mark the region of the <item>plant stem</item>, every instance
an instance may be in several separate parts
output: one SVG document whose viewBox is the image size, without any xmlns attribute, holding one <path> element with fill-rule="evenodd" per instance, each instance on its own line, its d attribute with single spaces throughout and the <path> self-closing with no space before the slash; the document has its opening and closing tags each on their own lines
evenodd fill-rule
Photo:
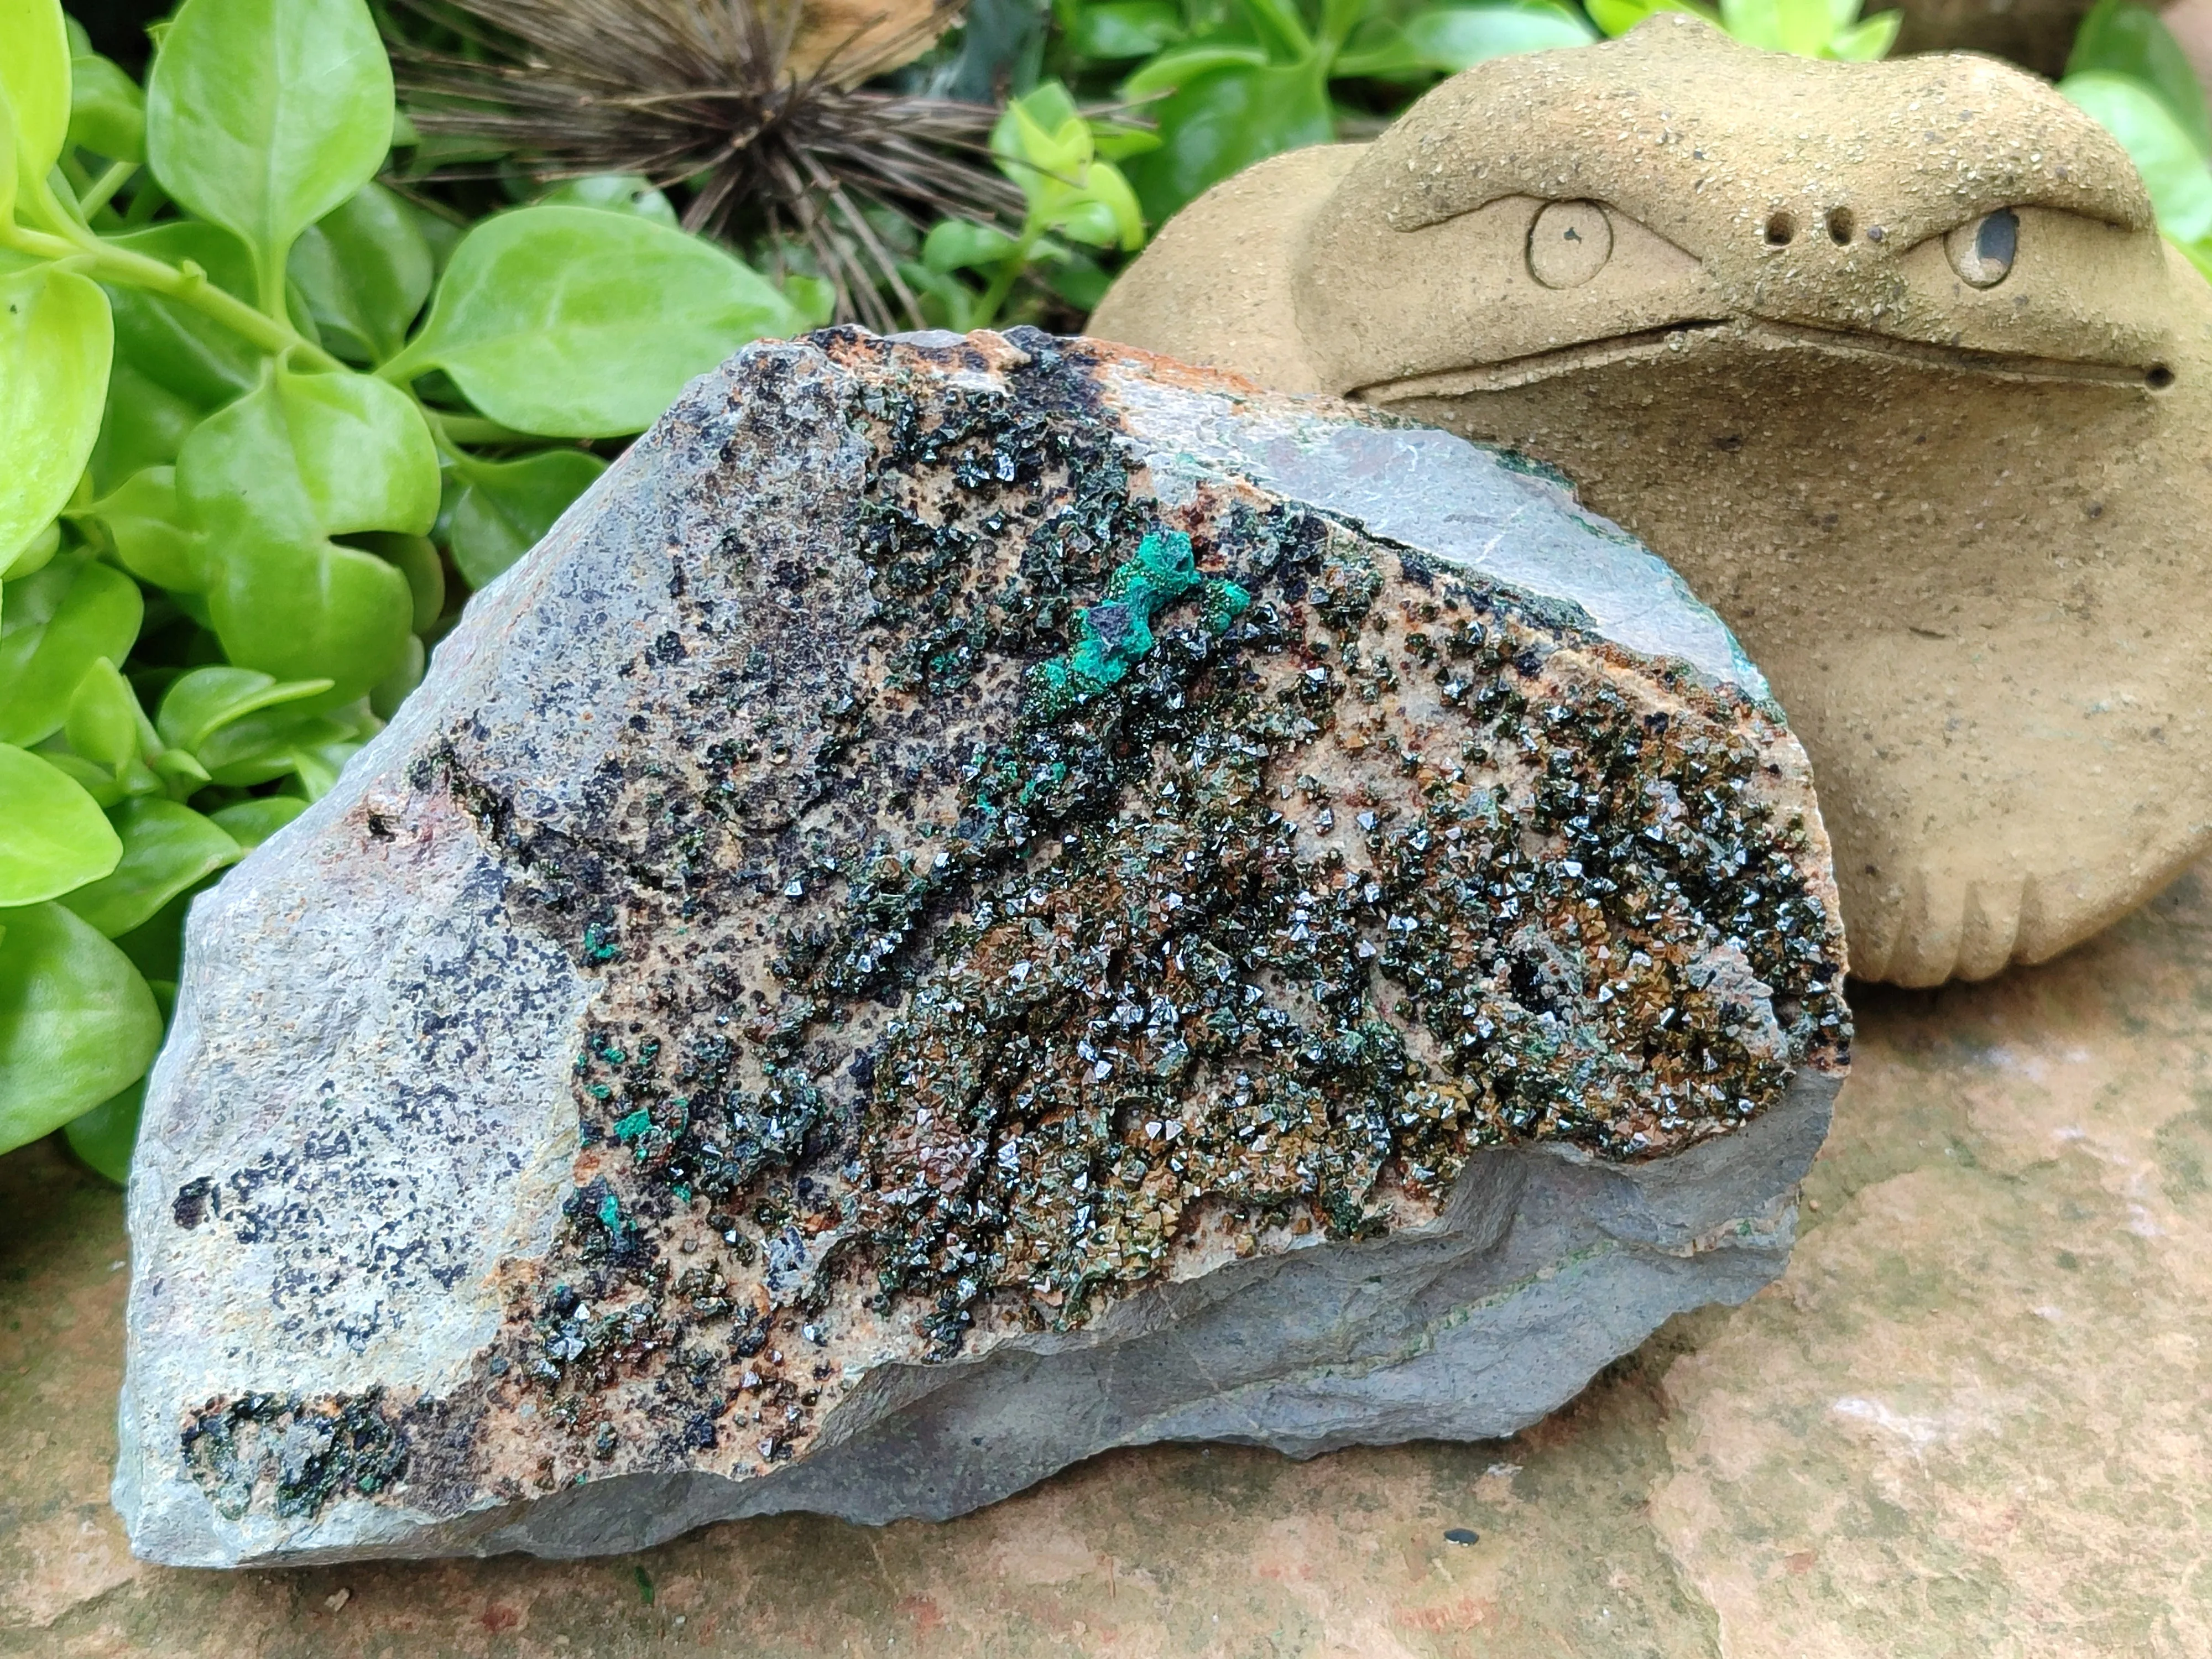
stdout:
<svg viewBox="0 0 2212 1659">
<path fill-rule="evenodd" d="M 154 216 L 169 199 L 155 179 L 149 174 L 140 181 L 123 216 L 126 229 L 136 229 L 150 223 Z"/>
<path fill-rule="evenodd" d="M 426 417 L 433 420 L 433 433 L 441 431 L 456 443 L 491 445 L 544 442 L 544 438 L 512 428 L 486 417 L 454 414 L 422 404 Z"/>
<path fill-rule="evenodd" d="M 16 226 L 0 228 L 0 239 L 21 251 L 71 264 L 95 278 L 161 294 L 203 313 L 269 355 L 282 357 L 294 353 L 310 368 L 327 372 L 346 370 L 346 366 L 287 324 L 247 305 L 212 283 L 197 266 L 179 268 L 101 240 L 88 231 L 58 236 Z"/>
<path fill-rule="evenodd" d="M 88 219 L 106 205 L 118 190 L 137 171 L 137 164 L 118 161 L 112 164 L 81 195 L 79 205 L 81 210 Z"/>
<path fill-rule="evenodd" d="M 1021 237 L 1004 260 L 1000 262 L 970 321 L 974 328 L 988 328 L 994 325 L 999 312 L 1024 270 L 1042 231 L 1025 223 Z"/>
</svg>

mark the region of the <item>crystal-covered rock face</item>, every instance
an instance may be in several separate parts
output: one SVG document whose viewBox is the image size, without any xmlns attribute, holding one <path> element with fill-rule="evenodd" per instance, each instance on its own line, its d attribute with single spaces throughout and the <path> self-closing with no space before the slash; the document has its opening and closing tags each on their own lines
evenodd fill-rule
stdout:
<svg viewBox="0 0 2212 1659">
<path fill-rule="evenodd" d="M 195 1565 L 496 1550 L 626 1550 L 713 1518 L 799 1507 L 869 1520 L 957 1513 L 1110 1444 L 1211 1436 L 1310 1453 L 1353 1442 L 1504 1433 L 1550 1409 L 1675 1310 L 1747 1294 L 1778 1272 L 1849 1042 L 1834 891 L 1804 757 L 1729 635 L 1661 562 L 1512 458 L 1371 414 L 1034 332 L 889 342 L 848 330 L 748 350 L 698 385 L 519 568 L 476 600 L 421 691 L 330 795 L 195 906 L 176 1028 L 152 1085 L 131 1199 L 136 1260 L 118 1498 L 142 1554 Z"/>
</svg>

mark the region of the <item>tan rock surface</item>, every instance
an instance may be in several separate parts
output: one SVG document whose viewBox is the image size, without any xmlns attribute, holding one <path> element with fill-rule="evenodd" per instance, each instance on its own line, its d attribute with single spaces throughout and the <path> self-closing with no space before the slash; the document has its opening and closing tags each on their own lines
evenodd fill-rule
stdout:
<svg viewBox="0 0 2212 1659">
<path fill-rule="evenodd" d="M 1855 971 L 1917 986 L 2049 958 L 2154 892 L 2212 838 L 2212 660 L 2203 434 L 2212 426 L 2212 289 L 2156 233 L 2140 181 L 2110 135 L 2033 76 L 1966 55 L 1838 64 L 1752 52 L 1687 17 L 1666 15 L 1615 43 L 1486 63 L 1434 90 L 1370 146 L 1296 153 L 1266 162 L 1185 210 L 1105 298 L 1091 331 L 1291 389 L 1346 394 L 1559 465 L 1590 502 L 1660 551 L 1731 625 L 1767 674 L 1813 758 L 1836 857 Z"/>
<path fill-rule="evenodd" d="M 155 1570 L 131 1561 L 105 1499 L 124 1295 L 120 1199 L 39 1146 L 0 1164 L 0 1655 L 300 1656 L 720 1654 L 1519 1656 L 2193 1656 L 2212 1654 L 2205 1495 L 2212 1487 L 2212 1369 L 2203 1311 L 2212 1291 L 2212 892 L 2201 869 L 2096 942 L 2052 964 L 1972 988 L 1862 994 L 1858 1051 L 1787 1275 L 1747 1306 L 1677 1322 L 1551 1420 L 1508 1443 L 1349 1451 L 1302 1464 L 1238 1449 L 1165 1448 L 1106 1455 L 961 1522 L 867 1528 L 795 1517 L 728 1524 L 636 1556 L 590 1563 L 498 1560 L 222 1574 Z"/>
</svg>

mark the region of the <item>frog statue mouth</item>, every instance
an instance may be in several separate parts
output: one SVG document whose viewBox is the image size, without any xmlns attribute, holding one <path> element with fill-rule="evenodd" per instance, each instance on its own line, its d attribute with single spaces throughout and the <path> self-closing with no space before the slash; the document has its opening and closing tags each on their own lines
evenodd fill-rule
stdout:
<svg viewBox="0 0 2212 1659">
<path fill-rule="evenodd" d="M 2163 392 L 2175 385 L 2177 372 L 2164 352 L 2145 353 L 2141 362 L 2113 362 L 2036 353 L 1972 349 L 1938 342 L 1907 339 L 1866 331 L 1818 326 L 1750 316 L 1687 318 L 1651 328 L 1437 372 L 1410 375 L 1350 388 L 1349 396 L 1379 405 L 1503 392 L 1567 377 L 1641 364 L 1662 364 L 1686 355 L 1723 351 L 1755 362 L 1765 355 L 1811 354 L 1852 365 L 1882 366 L 2010 384 L 2055 383 Z"/>
</svg>

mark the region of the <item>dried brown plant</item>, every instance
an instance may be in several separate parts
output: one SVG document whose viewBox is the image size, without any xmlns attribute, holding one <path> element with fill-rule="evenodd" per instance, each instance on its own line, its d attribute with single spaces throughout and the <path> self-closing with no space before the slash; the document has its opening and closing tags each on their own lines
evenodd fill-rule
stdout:
<svg viewBox="0 0 2212 1659">
<path fill-rule="evenodd" d="M 920 227 L 947 215 L 1002 223 L 1020 213 L 1020 193 L 991 166 L 987 140 L 998 112 L 993 107 L 867 87 L 869 77 L 908 61 L 949 24 L 963 0 L 929 0 L 927 9 L 858 13 L 846 6 L 831 40 L 802 18 L 800 0 L 398 0 L 459 44 L 437 50 L 399 37 L 393 52 L 405 108 L 422 135 L 467 144 L 544 181 L 616 172 L 687 187 L 686 228 L 731 240 L 763 234 L 771 247 L 795 234 L 836 289 L 838 315 L 881 331 L 921 320 L 919 307 L 872 216 L 888 210 Z M 466 166 L 447 166 L 446 176 L 467 176 Z"/>
</svg>

